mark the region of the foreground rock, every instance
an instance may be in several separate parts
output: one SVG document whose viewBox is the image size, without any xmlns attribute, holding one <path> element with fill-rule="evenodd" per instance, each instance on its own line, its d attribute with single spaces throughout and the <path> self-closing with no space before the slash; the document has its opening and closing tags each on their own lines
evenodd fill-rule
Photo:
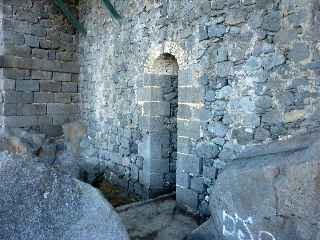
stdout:
<svg viewBox="0 0 320 240">
<path fill-rule="evenodd" d="M 0 153 L 0 239 L 25 240 L 52 240 L 56 239 L 69 240 L 106 240 L 127 240 L 128 238 L 126 231 L 119 218 L 110 205 L 95 189 L 90 186 L 72 178 L 57 172 L 30 158 L 28 159 L 17 156 L 13 157 L 5 153 Z"/>
<path fill-rule="evenodd" d="M 320 239 L 320 201 L 320 140 L 316 141 L 308 147 L 310 139 L 319 139 L 307 136 L 276 146 L 252 149 L 237 159 L 219 176 L 211 195 L 210 206 L 213 221 L 209 230 L 215 239 L 238 239 L 271 240 L 279 239 L 284 240 L 298 239 L 303 240 L 313 240 Z M 267 152 L 270 148 L 274 152 Z M 251 156 L 254 152 L 255 156 Z"/>
<path fill-rule="evenodd" d="M 4 128 L 0 128 L 0 151 L 7 151 L 14 154 L 23 155 L 29 155 L 31 156 L 36 154 L 42 150 L 40 150 L 41 146 L 45 143 L 45 135 L 43 134 L 36 133 L 29 131 L 29 132 L 22 129 L 15 128 L 9 129 Z"/>
</svg>

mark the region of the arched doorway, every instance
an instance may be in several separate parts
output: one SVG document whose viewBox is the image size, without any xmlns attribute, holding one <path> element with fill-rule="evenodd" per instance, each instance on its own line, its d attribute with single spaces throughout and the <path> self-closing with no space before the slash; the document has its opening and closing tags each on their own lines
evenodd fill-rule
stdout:
<svg viewBox="0 0 320 240">
<path fill-rule="evenodd" d="M 144 177 L 144 183 L 147 189 L 149 197 L 153 197 L 165 193 L 171 192 L 175 190 L 176 178 L 177 144 L 177 123 L 178 101 L 178 64 L 176 59 L 172 54 L 164 53 L 159 56 L 153 63 L 151 71 L 144 74 L 144 83 L 142 91 L 143 99 L 143 111 L 142 115 L 144 124 L 144 135 L 143 140 L 139 145 L 139 153 L 144 159 L 143 173 Z"/>
</svg>

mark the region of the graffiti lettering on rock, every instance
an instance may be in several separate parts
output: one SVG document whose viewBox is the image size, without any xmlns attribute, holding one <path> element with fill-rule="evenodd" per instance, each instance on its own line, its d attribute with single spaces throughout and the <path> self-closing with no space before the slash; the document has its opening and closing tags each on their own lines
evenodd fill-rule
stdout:
<svg viewBox="0 0 320 240">
<path fill-rule="evenodd" d="M 250 229 L 249 226 L 254 224 L 252 216 L 247 218 L 248 219 L 244 219 L 238 216 L 238 214 L 230 215 L 229 215 L 224 209 L 222 213 L 223 223 L 223 235 L 227 237 L 232 237 L 236 239 L 243 240 L 276 240 L 276 238 L 270 233 L 266 231 L 259 231 L 257 239 L 255 239 L 253 234 Z"/>
</svg>

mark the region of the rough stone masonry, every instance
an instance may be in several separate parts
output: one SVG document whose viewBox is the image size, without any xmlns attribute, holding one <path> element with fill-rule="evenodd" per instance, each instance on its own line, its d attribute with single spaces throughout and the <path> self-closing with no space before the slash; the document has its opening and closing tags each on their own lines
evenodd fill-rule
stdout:
<svg viewBox="0 0 320 240">
<path fill-rule="evenodd" d="M 67 1 L 86 29 L 88 33 L 77 35 L 62 15 L 49 0 L 1 0 L 1 52 L 0 57 L 1 75 L 1 124 L 5 127 L 28 127 L 53 135 L 60 135 L 61 123 L 80 117 L 87 124 L 89 141 L 86 145 L 88 158 L 97 158 L 107 166 L 106 174 L 114 184 L 118 184 L 131 191 L 146 197 L 151 197 L 176 189 L 178 205 L 206 216 L 210 216 L 209 203 L 218 184 L 219 191 L 225 187 L 223 182 L 229 169 L 237 169 L 239 156 L 252 148 L 267 148 L 271 157 L 277 144 L 268 145 L 272 142 L 285 142 L 295 136 L 306 136 L 319 130 L 320 70 L 320 4 L 318 0 L 145 0 L 111 1 L 122 18 L 118 21 L 112 18 L 100 0 Z M 254 154 L 244 160 L 251 166 L 256 166 L 257 158 Z M 291 149 L 301 149 L 300 145 L 294 145 Z M 308 163 L 308 155 L 300 157 Z M 284 148 L 280 154 L 287 152 L 289 148 Z M 227 213 L 221 216 L 230 216 L 235 213 Z"/>
<path fill-rule="evenodd" d="M 128 190 L 147 195 L 165 188 L 166 180 L 163 176 L 170 172 L 170 167 L 156 158 L 152 161 L 151 153 L 166 151 L 167 144 L 161 136 L 166 136 L 166 131 L 163 127 L 167 114 L 162 98 L 157 100 L 157 87 L 164 80 L 153 75 L 161 75 L 161 69 L 167 67 L 168 61 L 158 61 L 166 55 L 175 59 L 178 66 L 178 91 L 176 188 L 178 203 L 206 215 L 210 190 L 226 165 L 232 164 L 238 153 L 253 145 L 263 145 L 268 142 L 315 131 L 319 128 L 319 109 L 320 31 L 319 27 L 320 15 L 319 0 L 247 0 L 153 1 L 149 0 L 131 1 L 113 1 L 116 9 L 123 17 L 120 24 L 109 17 L 100 0 L 80 2 L 80 19 L 89 32 L 80 38 L 80 76 L 81 116 L 88 124 L 88 132 L 98 157 L 105 160 L 112 171 L 111 178 L 114 182 L 126 186 Z M 155 129 L 162 134 L 154 134 Z"/>
</svg>

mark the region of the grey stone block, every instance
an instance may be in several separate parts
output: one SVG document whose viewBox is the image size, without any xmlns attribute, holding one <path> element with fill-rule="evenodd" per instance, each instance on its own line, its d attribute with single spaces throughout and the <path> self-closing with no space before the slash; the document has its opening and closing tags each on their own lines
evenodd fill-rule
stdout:
<svg viewBox="0 0 320 240">
<path fill-rule="evenodd" d="M 33 48 L 39 48 L 40 44 L 40 41 L 38 37 L 36 36 L 29 35 L 25 35 L 25 44 L 30 47 Z"/>
<path fill-rule="evenodd" d="M 3 67 L 2 72 L 3 77 L 10 79 L 19 80 L 30 79 L 30 70 L 19 69 L 15 68 L 4 68 Z"/>
<path fill-rule="evenodd" d="M 178 91 L 179 93 L 179 97 L 178 101 L 182 103 L 200 103 L 200 102 L 202 99 L 201 92 L 200 88 L 192 87 L 179 87 Z"/>
<path fill-rule="evenodd" d="M 15 82 L 16 82 L 15 80 L 5 79 L 0 79 L 0 89 L 3 90 L 14 90 L 15 88 Z"/>
<path fill-rule="evenodd" d="M 4 104 L 0 104 L 0 115 L 9 116 L 13 116 L 17 115 L 17 106 L 16 104 L 12 104 L 2 103 Z"/>
<path fill-rule="evenodd" d="M 46 104 L 18 104 L 17 109 L 17 115 L 32 116 L 45 115 L 46 113 Z"/>
<path fill-rule="evenodd" d="M 178 153 L 182 153 L 187 155 L 191 155 L 193 152 L 194 140 L 192 138 L 188 138 L 183 136 L 184 137 L 178 137 L 177 145 Z"/>
<path fill-rule="evenodd" d="M 72 98 L 72 94 L 68 93 L 55 93 L 54 96 L 54 101 L 57 103 L 71 103 Z"/>
<path fill-rule="evenodd" d="M 16 81 L 16 90 L 19 91 L 23 91 L 27 92 L 34 91 L 39 91 L 39 81 L 29 80 L 25 80 L 27 81 Z"/>
<path fill-rule="evenodd" d="M 31 51 L 30 47 L 28 46 L 19 46 L 12 44 L 4 44 L 6 45 L 1 48 L 0 53 L 2 55 L 8 55 L 20 57 L 30 57 Z"/>
<path fill-rule="evenodd" d="M 37 103 L 51 103 L 55 102 L 55 97 L 54 93 L 48 92 L 35 92 L 34 95 L 34 102 Z"/>
<path fill-rule="evenodd" d="M 61 82 L 51 81 L 40 81 L 40 91 L 47 92 L 60 92 L 61 90 Z"/>
<path fill-rule="evenodd" d="M 62 82 L 62 92 L 71 92 L 75 93 L 78 92 L 78 83 L 74 82 Z"/>
<path fill-rule="evenodd" d="M 73 59 L 73 53 L 68 51 L 62 51 L 64 52 L 58 51 L 56 53 L 56 59 L 60 61 L 72 61 Z"/>
<path fill-rule="evenodd" d="M 222 24 L 215 24 L 208 27 L 208 35 L 210 38 L 215 37 L 221 37 L 225 34 L 226 30 L 226 27 Z"/>
<path fill-rule="evenodd" d="M 197 139 L 200 138 L 200 121 L 186 121 L 178 119 L 177 123 L 178 125 L 178 136 L 182 136 L 189 137 L 193 139 Z"/>
<path fill-rule="evenodd" d="M 79 103 L 80 101 L 80 94 L 78 93 L 73 93 L 71 99 L 72 102 L 75 103 Z"/>
<path fill-rule="evenodd" d="M 263 21 L 262 25 L 263 29 L 267 30 L 268 31 L 275 32 L 279 31 L 281 27 L 281 22 L 280 24 L 281 19 L 280 15 L 280 11 L 272 11 L 272 12 L 268 14 L 263 17 Z"/>
<path fill-rule="evenodd" d="M 33 48 L 32 51 L 32 57 L 38 58 L 41 59 L 47 59 L 48 57 L 48 51 L 43 49 L 41 49 Z"/>
<path fill-rule="evenodd" d="M 176 199 L 178 206 L 186 209 L 189 208 L 196 210 L 198 209 L 198 203 L 199 199 L 198 197 L 198 193 L 192 190 L 184 188 L 178 187 L 176 189 Z"/>
<path fill-rule="evenodd" d="M 22 92 L 10 91 L 6 91 L 2 93 L 3 101 L 6 103 L 32 103 L 33 101 L 33 93 Z"/>
<path fill-rule="evenodd" d="M 143 107 L 144 111 L 144 115 L 147 116 L 170 116 L 170 104 L 166 102 L 144 102 Z"/>
<path fill-rule="evenodd" d="M 2 37 L 4 42 L 8 43 L 12 43 L 16 45 L 23 45 L 25 43 L 25 39 L 24 34 L 16 32 L 8 31 L 2 31 Z"/>
<path fill-rule="evenodd" d="M 55 41 L 46 40 L 44 39 L 40 39 L 40 48 L 42 49 L 46 49 L 51 50 L 60 48 L 59 47 L 59 42 Z"/>
<path fill-rule="evenodd" d="M 207 40 L 208 38 L 208 29 L 206 25 L 200 25 L 199 28 L 199 41 Z"/>
<path fill-rule="evenodd" d="M 191 178 L 191 183 L 190 188 L 196 192 L 201 193 L 204 191 L 204 178 L 202 177 L 195 176 Z"/>
<path fill-rule="evenodd" d="M 75 114 L 80 112 L 80 109 L 79 104 L 71 104 L 53 103 L 48 103 L 47 106 L 47 113 L 50 114 L 54 115 L 55 114 Z"/>
<path fill-rule="evenodd" d="M 38 122 L 38 118 L 35 116 L 3 116 L 2 119 L 4 126 L 9 127 L 25 127 L 36 126 Z"/>
<path fill-rule="evenodd" d="M 31 25 L 31 32 L 30 30 L 31 35 L 37 36 L 40 37 L 45 37 L 47 33 L 47 28 L 44 27 L 38 24 L 35 24 Z"/>
<path fill-rule="evenodd" d="M 52 78 L 52 72 L 44 71 L 33 70 L 32 73 L 32 79 L 39 80 L 51 80 Z"/>
<path fill-rule="evenodd" d="M 193 175 L 200 175 L 202 172 L 202 167 L 203 163 L 201 159 L 197 157 L 192 154 L 182 154 L 178 148 L 177 163 L 179 171 L 183 171 L 189 173 L 190 173 Z"/>
<path fill-rule="evenodd" d="M 66 73 L 54 72 L 53 75 L 53 80 L 57 81 L 66 82 L 70 82 L 71 80 L 71 73 Z"/>
<path fill-rule="evenodd" d="M 190 188 L 190 176 L 187 172 L 177 171 L 176 178 L 176 186 L 180 187 L 181 188 L 186 188 L 186 189 Z"/>
</svg>

